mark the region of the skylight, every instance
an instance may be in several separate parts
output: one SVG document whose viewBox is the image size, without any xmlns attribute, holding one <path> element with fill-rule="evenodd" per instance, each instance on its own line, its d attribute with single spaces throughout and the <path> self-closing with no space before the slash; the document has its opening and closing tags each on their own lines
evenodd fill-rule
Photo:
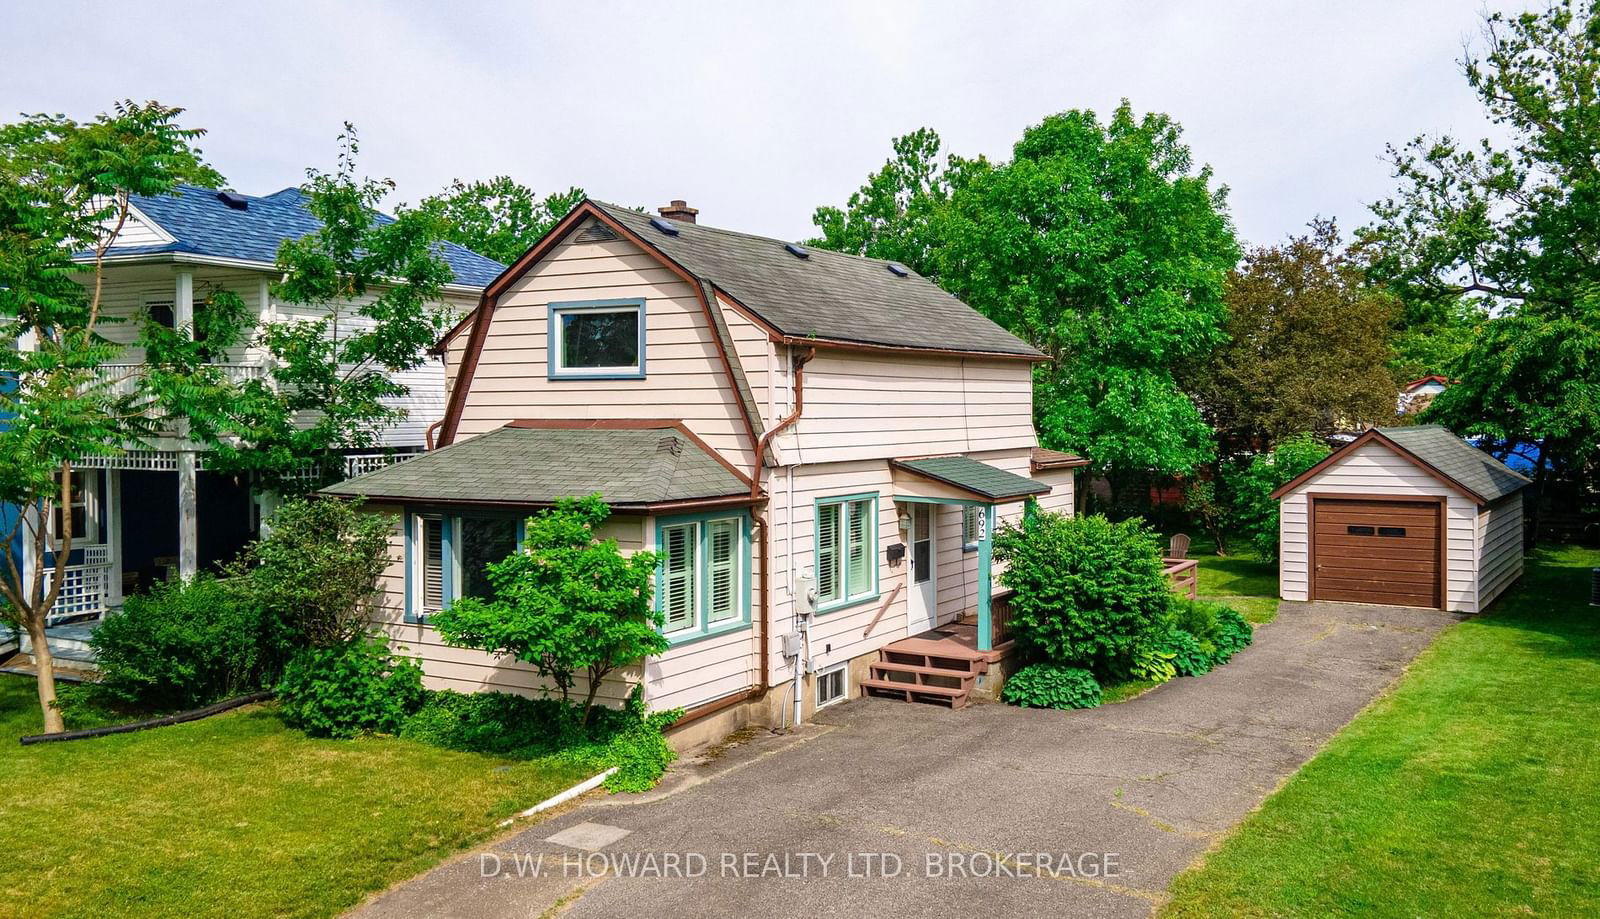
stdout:
<svg viewBox="0 0 1600 919">
<path fill-rule="evenodd" d="M 229 191 L 221 191 L 217 193 L 216 197 L 229 208 L 237 210 L 246 210 L 248 207 L 248 201 L 243 195 Z"/>
<path fill-rule="evenodd" d="M 651 225 L 659 231 L 671 236 L 678 236 L 680 231 L 673 221 L 657 217 L 650 218 Z"/>
<path fill-rule="evenodd" d="M 887 270 L 899 277 L 907 277 L 909 274 L 909 269 L 905 266 L 897 262 L 890 262 L 886 264 Z"/>
<path fill-rule="evenodd" d="M 784 248 L 791 254 L 800 259 L 808 259 L 810 254 L 806 248 L 796 243 L 787 243 Z"/>
</svg>

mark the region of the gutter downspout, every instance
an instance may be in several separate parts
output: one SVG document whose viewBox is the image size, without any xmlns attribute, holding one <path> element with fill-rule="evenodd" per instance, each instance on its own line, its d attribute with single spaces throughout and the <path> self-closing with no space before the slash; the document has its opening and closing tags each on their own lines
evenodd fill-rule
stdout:
<svg viewBox="0 0 1600 919">
<path fill-rule="evenodd" d="M 761 513 L 755 517 L 755 525 L 760 533 L 760 646 L 759 677 L 756 690 L 757 697 L 764 696 L 770 686 L 769 673 L 771 618 L 770 589 L 770 563 L 769 528 L 767 514 L 771 502 L 765 502 Z M 795 361 L 793 390 L 795 395 L 793 411 L 760 438 L 756 446 L 752 476 L 751 497 L 756 498 L 762 493 L 761 485 L 764 462 L 769 445 L 774 438 L 799 420 L 803 411 L 804 367 L 815 355 L 815 349 L 811 348 Z"/>
</svg>

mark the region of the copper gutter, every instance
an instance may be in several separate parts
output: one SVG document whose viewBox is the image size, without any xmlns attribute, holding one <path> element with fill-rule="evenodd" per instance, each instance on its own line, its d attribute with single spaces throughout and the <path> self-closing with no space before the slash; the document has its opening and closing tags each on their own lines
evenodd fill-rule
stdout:
<svg viewBox="0 0 1600 919">
<path fill-rule="evenodd" d="M 804 403 L 804 365 L 815 357 L 816 349 L 812 346 L 796 360 L 794 371 L 794 386 L 795 404 L 792 413 L 763 435 L 757 443 L 754 459 L 751 496 L 756 497 L 760 492 L 761 473 L 763 469 L 766 452 L 771 441 L 779 434 L 799 420 L 803 411 Z"/>
</svg>

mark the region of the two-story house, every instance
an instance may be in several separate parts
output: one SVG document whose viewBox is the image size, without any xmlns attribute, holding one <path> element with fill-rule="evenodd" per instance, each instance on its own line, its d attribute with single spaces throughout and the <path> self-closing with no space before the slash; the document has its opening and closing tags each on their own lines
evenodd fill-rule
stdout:
<svg viewBox="0 0 1600 919">
<path fill-rule="evenodd" d="M 99 371 L 117 387 L 139 387 L 143 354 L 134 344 L 141 316 L 179 328 L 190 323 L 217 291 L 235 291 L 263 322 L 323 317 L 328 310 L 285 303 L 272 296 L 272 283 L 282 275 L 275 262 L 280 243 L 316 232 L 321 222 L 308 210 L 303 192 L 294 186 L 261 198 L 186 185 L 170 196 L 133 196 L 129 218 L 112 242 L 105 259 L 101 335 L 128 345 L 123 363 L 102 365 Z M 72 554 L 55 612 L 57 620 L 96 617 L 120 605 L 125 595 L 173 575 L 188 576 L 232 558 L 258 531 L 262 498 L 241 478 L 208 471 L 200 448 L 175 431 L 117 456 L 85 458 L 75 475 Z M 443 364 L 431 360 L 400 378 L 409 388 L 405 420 L 382 433 L 378 452 L 347 457 L 347 471 L 353 474 L 390 461 L 393 454 L 421 451 L 426 429 L 442 417 L 445 397 Z M 505 266 L 454 244 L 441 244 L 440 253 L 455 273 L 440 305 L 458 316 L 474 308 L 485 285 L 501 273 Z M 243 380 L 265 376 L 267 355 L 255 346 L 242 346 L 216 358 L 227 373 Z M 49 577 L 55 561 L 50 552 L 41 560 L 15 545 L 24 570 L 42 562 Z M 355 303 L 340 304 L 342 321 L 355 322 Z"/>
<path fill-rule="evenodd" d="M 486 288 L 478 308 L 441 342 L 450 392 L 436 450 L 326 489 L 398 514 L 381 628 L 421 660 L 431 685 L 466 690 L 538 691 L 538 676 L 522 663 L 446 646 L 428 617 L 461 596 L 488 594 L 482 566 L 514 551 L 522 518 L 562 497 L 600 493 L 613 507 L 604 533 L 625 549 L 661 552 L 656 595 L 672 648 L 601 688 L 601 698 L 617 704 L 640 681 L 652 709 L 686 708 L 675 742 L 683 746 L 751 722 L 775 725 L 806 717 L 814 708 L 867 692 L 960 705 L 992 680 L 1009 647 L 1005 598 L 995 589 L 992 541 L 998 521 L 1019 518 L 1027 502 L 1071 512 L 1077 456 L 1039 449 L 1032 423 L 1032 369 L 1042 354 L 906 267 L 705 226 L 679 201 L 656 217 L 590 200 L 583 203 Z"/>
</svg>

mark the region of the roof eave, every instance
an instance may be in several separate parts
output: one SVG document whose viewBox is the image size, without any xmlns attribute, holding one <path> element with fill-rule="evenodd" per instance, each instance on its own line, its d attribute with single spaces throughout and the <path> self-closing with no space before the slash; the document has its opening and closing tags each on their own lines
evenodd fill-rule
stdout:
<svg viewBox="0 0 1600 919">
<path fill-rule="evenodd" d="M 1332 453 L 1307 470 L 1271 492 L 1270 497 L 1278 501 L 1360 447 L 1372 442 L 1378 441 L 1437 480 L 1472 500 L 1481 508 L 1493 502 L 1436 467 L 1376 429 L 1369 429 L 1354 440 Z M 1516 491 L 1529 484 L 1525 481 Z"/>
</svg>

